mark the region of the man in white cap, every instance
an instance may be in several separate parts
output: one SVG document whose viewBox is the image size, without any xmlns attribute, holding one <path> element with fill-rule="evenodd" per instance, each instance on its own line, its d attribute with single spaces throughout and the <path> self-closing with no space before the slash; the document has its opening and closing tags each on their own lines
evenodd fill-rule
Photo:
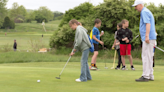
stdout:
<svg viewBox="0 0 164 92">
<path fill-rule="evenodd" d="M 135 7 L 136 10 L 140 12 L 140 28 L 139 28 L 142 41 L 142 56 L 143 68 L 143 72 L 142 76 L 138 79 L 135 80 L 138 82 L 143 82 L 150 81 L 148 80 L 154 81 L 153 69 L 152 65 L 153 67 L 153 47 L 155 43 L 156 39 L 155 22 L 154 17 L 151 11 L 145 7 L 144 6 L 143 1 L 139 0 L 136 0 L 132 6 Z"/>
</svg>

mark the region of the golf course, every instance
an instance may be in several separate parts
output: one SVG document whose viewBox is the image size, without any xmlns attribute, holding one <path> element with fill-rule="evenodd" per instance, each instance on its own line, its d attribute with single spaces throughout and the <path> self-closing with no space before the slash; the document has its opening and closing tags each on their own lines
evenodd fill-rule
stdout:
<svg viewBox="0 0 164 92">
<path fill-rule="evenodd" d="M 143 2 L 143 0 L 67 0 L 48 0 L 44 1 L 30 0 L 0 0 L 0 92 L 164 92 L 164 16 L 164 5 L 162 1 L 144 0 L 148 2 Z"/>
<path fill-rule="evenodd" d="M 78 78 L 81 70 L 80 59 L 81 52 L 71 58 L 68 64 L 60 77 L 62 79 L 57 79 L 54 77 L 58 77 L 66 62 L 68 60 L 71 49 L 64 48 L 60 50 L 53 49 L 49 52 L 45 53 L 38 53 L 37 51 L 33 51 L 33 48 L 29 42 L 34 42 L 33 44 L 40 46 L 44 46 L 44 48 L 49 48 L 49 39 L 53 33 L 50 28 L 52 24 L 54 31 L 60 21 L 53 21 L 46 24 L 47 32 L 42 29 L 42 25 L 34 22 L 30 24 L 26 23 L 16 24 L 16 30 L 0 30 L 0 38 L 1 42 L 0 44 L 1 48 L 0 57 L 0 87 L 0 92 L 88 92 L 92 91 L 97 92 L 104 92 L 102 91 L 111 92 L 127 92 L 131 91 L 136 92 L 163 92 L 164 88 L 163 87 L 164 78 L 163 80 L 164 72 L 163 74 L 164 68 L 164 64 L 162 59 L 156 59 L 156 65 L 154 69 L 155 80 L 143 83 L 139 82 L 135 82 L 135 79 L 141 77 L 142 71 L 142 63 L 141 59 L 134 58 L 133 60 L 136 71 L 131 71 L 130 66 L 128 60 L 126 60 L 127 65 L 129 69 L 125 71 L 112 69 L 114 57 L 113 59 L 114 50 L 110 50 L 106 52 L 100 50 L 100 55 L 97 60 L 97 64 L 100 69 L 99 71 L 90 71 L 92 76 L 92 80 L 85 82 L 78 83 L 74 80 Z M 15 53 L 12 48 L 14 39 L 17 39 L 18 49 Z M 89 61 L 89 65 L 93 54 L 90 52 Z M 105 61 L 108 68 L 109 69 L 105 69 Z M 135 55 L 135 51 L 131 52 Z M 38 79 L 41 82 L 37 82 Z M 5 37 L 5 32 L 7 34 Z M 42 34 L 44 35 L 42 38 Z M 117 64 L 117 58 L 116 61 Z M 29 25 L 27 26 L 24 25 Z"/>
</svg>

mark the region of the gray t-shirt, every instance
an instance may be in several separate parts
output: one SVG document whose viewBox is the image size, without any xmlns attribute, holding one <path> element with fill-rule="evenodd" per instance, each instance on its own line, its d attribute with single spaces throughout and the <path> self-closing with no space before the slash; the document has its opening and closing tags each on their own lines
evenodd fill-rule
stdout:
<svg viewBox="0 0 164 92">
<path fill-rule="evenodd" d="M 120 41 L 116 39 L 116 38 L 117 34 L 117 30 L 115 33 L 114 39 L 115 37 L 116 41 L 117 44 L 118 42 Z M 120 49 L 120 45 L 116 45 L 115 48 L 116 49 Z"/>
</svg>

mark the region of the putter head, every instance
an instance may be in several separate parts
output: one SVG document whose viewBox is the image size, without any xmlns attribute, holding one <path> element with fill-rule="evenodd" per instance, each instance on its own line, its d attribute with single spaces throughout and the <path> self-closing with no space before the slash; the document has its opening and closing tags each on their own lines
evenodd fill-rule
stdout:
<svg viewBox="0 0 164 92">
<path fill-rule="evenodd" d="M 60 79 L 60 77 L 56 77 L 56 79 Z"/>
</svg>

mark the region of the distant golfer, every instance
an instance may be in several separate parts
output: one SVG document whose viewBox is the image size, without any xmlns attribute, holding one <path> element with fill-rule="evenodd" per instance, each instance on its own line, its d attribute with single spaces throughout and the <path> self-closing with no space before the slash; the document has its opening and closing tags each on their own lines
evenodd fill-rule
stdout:
<svg viewBox="0 0 164 92">
<path fill-rule="evenodd" d="M 74 81 L 79 82 L 90 80 L 92 79 L 91 76 L 88 64 L 89 48 L 91 47 L 91 43 L 90 42 L 87 34 L 87 30 L 83 27 L 80 25 L 79 24 L 77 20 L 73 19 L 69 21 L 69 25 L 72 30 L 76 30 L 74 42 L 75 45 L 74 46 L 73 53 L 72 51 L 70 55 L 72 56 L 74 55 L 77 50 L 78 52 L 78 50 L 82 52 L 81 63 L 81 73 L 80 78 L 79 78 Z"/>
<path fill-rule="evenodd" d="M 136 10 L 140 12 L 140 34 L 142 41 L 142 56 L 143 68 L 143 72 L 142 76 L 138 79 L 135 80 L 138 82 L 148 81 L 150 80 L 154 81 L 153 69 L 152 65 L 153 67 L 153 48 L 156 41 L 156 35 L 155 26 L 155 22 L 154 17 L 151 11 L 145 7 L 144 6 L 143 1 L 141 0 L 136 0 L 132 6 L 135 7 Z"/>
<path fill-rule="evenodd" d="M 16 40 L 14 40 L 14 43 L 13 48 L 15 52 L 17 49 L 17 44 Z"/>
</svg>

